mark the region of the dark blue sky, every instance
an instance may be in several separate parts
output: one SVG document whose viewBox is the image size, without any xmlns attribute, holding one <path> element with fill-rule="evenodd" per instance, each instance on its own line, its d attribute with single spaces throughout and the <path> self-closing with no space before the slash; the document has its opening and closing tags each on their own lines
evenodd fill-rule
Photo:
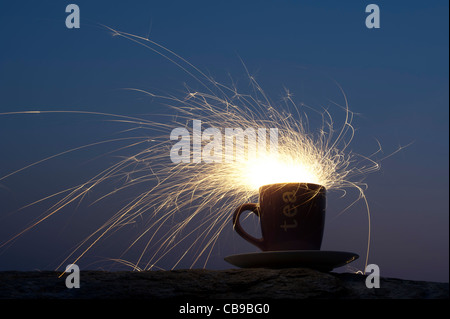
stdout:
<svg viewBox="0 0 450 319">
<path fill-rule="evenodd" d="M 356 1 L 299 1 L 74 1 L 81 9 L 81 28 L 68 30 L 65 25 L 67 1 L 20 1 L 0 4 L 0 112 L 31 110 L 82 110 L 134 115 L 159 112 L 163 107 L 138 94 L 121 90 L 125 88 L 154 89 L 176 94 L 183 90 L 183 84 L 196 85 L 186 74 L 159 56 L 133 43 L 111 35 L 100 23 L 133 34 L 146 36 L 176 52 L 220 81 L 228 82 L 228 74 L 243 83 L 247 80 L 239 56 L 274 101 L 279 100 L 285 86 L 290 89 L 298 100 L 317 105 L 329 98 L 339 100 L 339 92 L 330 78 L 336 80 L 345 90 L 352 110 L 358 114 L 354 122 L 358 134 L 351 149 L 358 153 L 369 154 L 376 150 L 378 139 L 387 156 L 402 145 L 414 144 L 382 162 L 382 170 L 367 177 L 369 202 L 372 210 L 372 247 L 369 262 L 379 264 L 383 276 L 425 280 L 448 281 L 449 150 L 448 39 L 448 1 L 374 1 L 381 9 L 381 29 L 365 28 L 365 6 L 372 2 Z M 0 176 L 57 152 L 110 137 L 117 129 L 110 122 L 99 125 L 98 118 L 66 115 L 0 116 Z M 108 149 L 99 148 L 95 153 L 80 152 L 32 169 L 0 182 L 0 241 L 42 212 L 43 207 L 38 206 L 27 213 L 9 214 L 20 206 L 87 178 L 109 162 L 84 164 L 88 159 Z M 63 255 L 78 237 L 68 221 L 74 212 L 50 221 L 22 238 L 0 256 L 0 270 L 45 268 Z M 365 252 L 366 219 L 361 206 L 333 220 L 338 211 L 330 197 L 323 249 L 355 251 L 362 256 Z M 231 234 L 234 244 L 233 253 L 253 250 Z M 211 261 L 211 268 L 228 268 L 218 251 Z M 56 241 L 50 234 L 56 229 L 65 229 Z M 105 247 L 106 251 L 114 251 L 114 247 Z"/>
</svg>

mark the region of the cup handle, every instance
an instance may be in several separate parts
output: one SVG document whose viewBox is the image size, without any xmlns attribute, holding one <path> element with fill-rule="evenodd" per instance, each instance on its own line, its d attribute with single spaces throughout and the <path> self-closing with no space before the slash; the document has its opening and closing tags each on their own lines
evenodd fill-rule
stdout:
<svg viewBox="0 0 450 319">
<path fill-rule="evenodd" d="M 240 221 L 239 221 L 241 213 L 245 211 L 251 211 L 257 215 L 259 218 L 260 216 L 260 209 L 258 204 L 252 203 L 246 203 L 237 208 L 234 213 L 233 218 L 233 226 L 235 230 L 242 238 L 256 246 L 262 250 L 264 250 L 265 247 L 263 238 L 256 238 L 250 235 L 246 232 L 245 232 L 241 226 Z"/>
</svg>

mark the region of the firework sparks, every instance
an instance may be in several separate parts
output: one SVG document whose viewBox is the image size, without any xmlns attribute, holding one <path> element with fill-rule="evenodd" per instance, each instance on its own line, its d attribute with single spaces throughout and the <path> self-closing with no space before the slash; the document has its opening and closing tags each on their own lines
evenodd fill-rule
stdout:
<svg viewBox="0 0 450 319">
<path fill-rule="evenodd" d="M 131 140 L 128 145 L 119 149 L 139 149 L 81 184 L 49 196 L 37 202 L 46 201 L 61 196 L 48 210 L 44 216 L 34 221 L 15 236 L 2 243 L 0 247 L 6 247 L 20 236 L 56 214 L 69 205 L 83 199 L 90 191 L 111 180 L 125 180 L 119 187 L 100 196 L 96 201 L 105 200 L 126 190 L 142 186 L 141 190 L 68 254 L 59 267 L 69 260 L 74 264 L 85 256 L 92 248 L 108 238 L 111 233 L 142 218 L 147 221 L 145 229 L 132 239 L 120 258 L 114 259 L 138 270 L 155 268 L 165 258 L 180 251 L 175 248 L 182 246 L 183 251 L 172 265 L 173 269 L 188 255 L 192 261 L 191 267 L 196 266 L 204 255 L 204 268 L 223 229 L 230 226 L 232 214 L 238 203 L 257 196 L 259 187 L 266 184 L 292 182 L 305 182 L 323 185 L 329 190 L 339 190 L 344 192 L 351 187 L 359 192 L 355 202 L 362 199 L 366 203 L 369 225 L 367 252 L 368 257 L 370 240 L 370 214 L 364 194 L 365 185 L 357 179 L 379 169 L 379 164 L 372 159 L 352 153 L 349 149 L 354 133 L 352 125 L 353 116 L 343 92 L 345 121 L 336 128 L 331 115 L 326 109 L 319 112 L 322 124 L 316 131 L 310 132 L 306 112 L 312 110 L 307 106 L 297 106 L 288 92 L 282 105 L 276 105 L 270 101 L 254 78 L 248 74 L 254 94 L 240 94 L 236 88 L 216 82 L 180 56 L 164 47 L 148 39 L 108 28 L 113 34 L 135 42 L 157 53 L 181 68 L 204 88 L 204 92 L 188 90 L 184 97 L 163 96 L 142 90 L 134 89 L 161 101 L 167 105 L 170 111 L 166 115 L 170 122 L 158 122 L 140 118 L 103 113 L 72 111 L 39 111 L 17 112 L 22 114 L 69 113 L 81 113 L 109 118 L 114 121 L 130 125 L 130 131 L 138 127 L 149 132 L 144 136 L 126 137 L 90 144 L 63 152 L 34 163 L 0 178 L 0 182 L 12 175 L 60 155 L 101 144 Z M 245 146 L 236 144 L 236 152 L 232 154 L 234 160 L 226 160 L 226 154 L 214 163 L 190 160 L 186 162 L 174 163 L 170 160 L 169 154 L 174 142 L 168 138 L 173 128 L 180 127 L 190 132 L 194 119 L 200 119 L 205 126 L 211 128 L 278 128 L 277 153 L 259 150 L 255 157 L 243 156 Z M 137 259 L 132 261 L 121 258 L 139 242 L 143 247 Z M 212 140 L 203 141 L 200 147 L 204 147 Z"/>
</svg>

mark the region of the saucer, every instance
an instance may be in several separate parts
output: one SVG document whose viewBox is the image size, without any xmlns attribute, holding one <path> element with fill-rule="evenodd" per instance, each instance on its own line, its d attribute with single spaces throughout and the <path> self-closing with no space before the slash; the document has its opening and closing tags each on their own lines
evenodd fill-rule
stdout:
<svg viewBox="0 0 450 319">
<path fill-rule="evenodd" d="M 359 257 L 357 254 L 349 252 L 335 251 L 305 250 L 288 250 L 284 251 L 268 251 L 253 253 L 240 254 L 228 256 L 223 259 L 233 265 L 243 268 L 269 268 L 273 269 L 288 268 L 297 268 L 301 267 L 310 268 L 322 271 L 330 271 L 335 268 L 343 266 L 355 260 Z"/>
</svg>

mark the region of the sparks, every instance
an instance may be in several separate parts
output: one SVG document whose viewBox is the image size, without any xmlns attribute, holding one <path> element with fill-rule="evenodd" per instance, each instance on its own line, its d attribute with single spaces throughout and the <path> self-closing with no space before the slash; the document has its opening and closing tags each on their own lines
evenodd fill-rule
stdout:
<svg viewBox="0 0 450 319">
<path fill-rule="evenodd" d="M 345 120 L 336 128 L 331 115 L 326 109 L 319 112 L 322 124 L 315 133 L 309 131 L 308 121 L 302 115 L 309 108 L 295 105 L 289 90 L 283 104 L 273 104 L 253 77 L 248 73 L 254 95 L 239 93 L 236 87 L 218 83 L 180 56 L 150 39 L 107 28 L 114 34 L 139 44 L 164 57 L 186 72 L 204 88 L 204 92 L 189 90 L 183 97 L 161 96 L 144 90 L 134 89 L 168 105 L 170 111 L 166 115 L 167 119 L 164 123 L 141 118 L 102 113 L 73 111 L 72 113 L 106 117 L 118 122 L 130 125 L 130 131 L 137 128 L 146 130 L 148 136 L 137 136 L 123 149 L 141 148 L 81 184 L 49 196 L 38 202 L 64 195 L 62 199 L 55 201 L 44 215 L 13 237 L 2 243 L 0 247 L 6 246 L 21 235 L 70 205 L 84 198 L 89 191 L 112 180 L 124 180 L 120 186 L 98 198 L 95 202 L 102 201 L 129 189 L 140 189 L 131 200 L 116 211 L 94 232 L 79 243 L 60 264 L 59 269 L 68 261 L 75 263 L 117 230 L 145 218 L 146 228 L 131 240 L 122 257 L 140 242 L 142 248 L 137 259 L 132 261 L 114 257 L 136 270 L 153 269 L 166 258 L 178 253 L 171 268 L 175 268 L 181 261 L 189 256 L 192 268 L 204 257 L 202 267 L 206 266 L 213 248 L 225 227 L 230 227 L 231 216 L 237 204 L 257 196 L 259 186 L 275 183 L 302 182 L 320 184 L 331 190 L 345 190 L 350 187 L 359 191 L 359 199 L 364 199 L 364 184 L 356 178 L 379 169 L 379 164 L 369 157 L 360 157 L 348 150 L 354 134 L 352 123 L 353 116 L 343 90 Z M 169 158 L 169 150 L 173 143 L 168 137 L 174 127 L 188 127 L 188 123 L 199 118 L 210 127 L 224 127 L 257 128 L 278 127 L 278 154 L 262 153 L 251 159 L 238 158 L 233 162 L 226 161 L 219 163 L 172 163 Z M 1 180 L 59 155 L 55 155 L 0 178 Z M 72 111 L 28 111 L 21 114 L 68 113 Z M 84 147 L 93 147 L 100 143 L 112 143 L 132 138 L 127 137 L 91 144 Z M 370 216 L 368 207 L 369 225 L 367 252 L 368 257 L 370 239 Z M 65 154 L 80 148 L 59 153 Z"/>
</svg>

